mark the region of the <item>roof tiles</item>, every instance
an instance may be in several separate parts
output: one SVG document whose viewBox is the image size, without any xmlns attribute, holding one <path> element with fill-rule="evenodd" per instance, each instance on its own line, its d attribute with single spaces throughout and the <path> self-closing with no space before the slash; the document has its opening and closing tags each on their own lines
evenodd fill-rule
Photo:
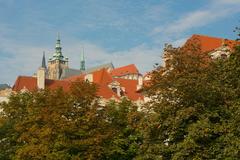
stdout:
<svg viewBox="0 0 240 160">
<path fill-rule="evenodd" d="M 189 38 L 185 44 L 185 45 L 189 44 L 193 44 L 196 43 L 200 45 L 200 48 L 202 52 L 209 52 L 213 50 L 222 46 L 222 45 L 226 45 L 230 47 L 232 50 L 233 48 L 236 44 L 240 44 L 240 42 L 234 41 L 236 40 L 231 40 L 222 38 L 212 37 L 204 35 L 199 35 L 195 34 L 190 37 L 192 38 Z"/>
<path fill-rule="evenodd" d="M 110 74 L 113 76 L 121 76 L 129 74 L 139 74 L 139 72 L 135 65 L 134 64 L 130 64 L 130 65 L 125 66 L 113 69 Z"/>
<path fill-rule="evenodd" d="M 102 69 L 97 71 L 91 73 L 89 73 L 93 75 L 93 83 L 94 83 L 98 86 L 97 95 L 103 98 L 108 99 L 109 99 L 113 97 L 117 99 L 121 98 L 108 86 L 108 85 L 115 81 L 119 82 L 121 87 L 125 87 L 125 91 L 124 95 L 130 99 L 131 100 L 135 101 L 139 99 L 143 99 L 142 95 L 139 93 L 137 93 L 137 87 L 138 81 L 136 80 L 130 80 L 118 78 L 114 78 L 108 73 L 106 69 Z M 73 82 L 79 80 L 84 80 L 85 75 L 83 75 L 73 76 L 63 80 L 54 80 L 46 79 L 45 84 L 46 88 L 52 89 L 56 89 L 60 87 L 65 91 L 69 91 L 70 90 L 71 82 Z M 14 91 L 21 91 L 22 89 L 26 89 L 30 91 L 38 90 L 37 89 L 37 78 L 33 77 L 23 76 L 19 76 L 17 79 L 13 88 Z"/>
</svg>

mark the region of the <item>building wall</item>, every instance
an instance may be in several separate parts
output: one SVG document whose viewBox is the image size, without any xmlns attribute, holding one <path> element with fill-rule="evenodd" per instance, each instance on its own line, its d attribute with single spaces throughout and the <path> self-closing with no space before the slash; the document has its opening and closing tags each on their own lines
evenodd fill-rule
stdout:
<svg viewBox="0 0 240 160">
<path fill-rule="evenodd" d="M 116 76 L 113 78 L 120 78 L 134 80 L 138 80 L 139 76 L 138 74 L 125 74 L 127 75 L 120 76 Z"/>
<path fill-rule="evenodd" d="M 58 80 L 60 77 L 63 71 L 63 69 L 68 68 L 68 63 L 65 61 L 55 60 L 53 61 L 49 61 L 48 64 L 48 77 L 49 79 L 53 79 Z"/>
<path fill-rule="evenodd" d="M 8 97 L 11 95 L 12 91 L 12 89 L 7 89 L 3 90 L 0 90 L 0 103 L 6 101 L 7 102 L 8 101 Z"/>
<path fill-rule="evenodd" d="M 1 97 L 0 95 L 0 103 L 5 101 L 6 103 L 8 101 L 8 97 Z"/>
</svg>

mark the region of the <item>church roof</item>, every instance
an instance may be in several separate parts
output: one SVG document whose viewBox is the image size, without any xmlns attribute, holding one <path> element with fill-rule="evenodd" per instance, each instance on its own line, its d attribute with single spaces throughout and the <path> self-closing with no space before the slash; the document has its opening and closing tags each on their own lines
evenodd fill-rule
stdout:
<svg viewBox="0 0 240 160">
<path fill-rule="evenodd" d="M 129 74 L 139 74 L 139 72 L 135 65 L 134 64 L 130 64 L 130 65 L 125 66 L 113 69 L 111 72 L 111 75 L 114 76 L 121 76 Z"/>
<path fill-rule="evenodd" d="M 114 67 L 112 63 L 108 63 L 100 65 L 93 67 L 89 68 L 83 72 L 85 73 L 89 73 L 99 70 L 104 69 L 102 68 L 108 69 L 109 68 L 114 69 Z"/>
<path fill-rule="evenodd" d="M 104 68 L 107 69 L 107 68 L 111 68 L 113 69 L 114 67 L 112 63 L 107 63 L 105 64 L 104 64 L 90 68 L 84 71 L 82 71 L 79 69 L 80 70 L 76 69 L 68 68 L 63 69 L 63 71 L 60 79 L 65 79 L 73 76 L 77 76 L 81 74 L 85 74 L 97 71 L 98 70 L 100 70 Z"/>
<path fill-rule="evenodd" d="M 61 75 L 60 79 L 64 79 L 69 77 L 81 74 L 81 71 L 76 69 L 68 68 L 64 68 Z"/>
</svg>

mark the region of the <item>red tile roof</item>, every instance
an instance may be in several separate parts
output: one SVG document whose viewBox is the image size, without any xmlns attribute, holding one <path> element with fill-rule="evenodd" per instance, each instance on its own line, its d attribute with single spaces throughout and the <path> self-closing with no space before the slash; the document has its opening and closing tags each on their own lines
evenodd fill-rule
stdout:
<svg viewBox="0 0 240 160">
<path fill-rule="evenodd" d="M 114 92 L 112 90 L 108 85 L 113 82 L 116 81 L 120 83 L 120 86 L 125 88 L 125 96 L 129 98 L 131 100 L 135 101 L 139 99 L 143 100 L 143 96 L 139 93 L 137 93 L 137 87 L 138 81 L 136 80 L 130 80 L 118 78 L 112 78 L 112 76 L 108 73 L 106 69 L 102 69 L 91 73 L 93 76 L 93 83 L 94 83 L 98 86 L 97 95 L 103 98 L 108 99 L 112 98 L 113 97 L 117 99 L 121 98 Z M 64 91 L 69 91 L 71 84 L 71 82 L 73 82 L 77 80 L 84 80 L 84 75 L 77 75 L 79 76 L 75 76 L 62 80 L 52 80 L 46 79 L 45 83 L 46 87 L 46 88 L 53 89 L 57 89 L 58 87 L 62 87 Z M 13 88 L 14 91 L 20 91 L 25 88 L 30 91 L 38 90 L 37 89 L 37 78 L 34 77 L 20 76 L 17 79 Z"/>
<path fill-rule="evenodd" d="M 33 77 L 21 76 L 19 76 L 15 82 L 15 83 L 12 89 L 14 90 L 12 91 L 20 91 L 25 88 L 29 90 L 29 91 L 33 91 L 37 89 L 37 79 Z"/>
<path fill-rule="evenodd" d="M 80 80 L 80 81 L 83 80 L 84 80 L 85 74 L 80 74 L 82 75 L 78 75 L 72 76 L 68 78 L 63 79 L 63 81 L 68 81 L 72 82 Z"/>
<path fill-rule="evenodd" d="M 98 85 L 99 88 L 97 92 L 97 95 L 103 98 L 107 99 L 114 98 L 119 99 L 119 96 L 108 87 L 109 86 L 103 85 Z"/>
<path fill-rule="evenodd" d="M 103 84 L 105 85 L 111 83 L 113 80 L 111 76 L 107 71 L 106 69 L 100 69 L 102 70 L 97 70 L 99 71 L 92 72 L 93 76 L 93 82 L 99 84 Z"/>
<path fill-rule="evenodd" d="M 98 95 L 106 99 L 112 98 L 113 97 L 119 99 L 118 95 L 109 88 L 108 85 L 109 84 L 113 81 L 112 77 L 110 76 L 106 69 L 103 69 L 96 71 L 90 74 L 94 75 L 93 76 L 93 82 L 98 85 L 99 88 L 97 92 Z"/>
<path fill-rule="evenodd" d="M 129 98 L 131 100 L 135 101 L 140 99 L 143 100 L 143 98 L 142 94 L 138 93 L 137 90 L 138 80 L 133 80 L 118 78 L 113 79 L 120 83 L 121 86 L 125 88 L 125 96 Z"/>
<path fill-rule="evenodd" d="M 189 45 L 193 44 L 197 44 L 195 43 L 199 44 L 202 52 L 209 52 L 217 48 L 222 46 L 224 44 L 228 46 L 229 46 L 232 50 L 235 45 L 240 44 L 240 42 L 238 42 L 234 40 L 230 40 L 222 38 L 212 37 L 204 35 L 199 35 L 195 34 L 190 37 L 192 38 L 189 38 L 185 44 L 186 45 L 191 44 Z"/>
<path fill-rule="evenodd" d="M 37 90 L 37 78 L 35 77 L 23 76 L 19 76 L 16 81 L 13 87 L 13 91 L 20 91 L 25 88 L 26 89 L 29 91 L 33 91 Z M 65 91 L 69 91 L 70 87 L 70 82 L 66 81 L 54 80 L 46 79 L 45 84 L 46 88 L 52 89 L 56 89 L 60 87 Z"/>
<path fill-rule="evenodd" d="M 135 65 L 134 64 L 130 64 L 130 65 L 125 66 L 113 69 L 110 74 L 113 76 L 121 76 L 129 74 L 139 74 L 139 72 Z"/>
</svg>

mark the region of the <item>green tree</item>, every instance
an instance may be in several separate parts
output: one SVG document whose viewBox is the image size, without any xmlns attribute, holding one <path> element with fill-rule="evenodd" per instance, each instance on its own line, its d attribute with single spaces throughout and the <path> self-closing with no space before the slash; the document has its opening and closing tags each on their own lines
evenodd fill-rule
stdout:
<svg viewBox="0 0 240 160">
<path fill-rule="evenodd" d="M 15 152 L 20 145 L 20 143 L 18 143 L 18 139 L 20 135 L 20 133 L 16 131 L 15 124 L 22 121 L 25 115 L 26 111 L 26 106 L 28 102 L 28 100 L 32 98 L 32 95 L 28 93 L 23 93 L 16 95 L 12 95 L 8 103 L 5 102 L 0 104 L 0 108 L 2 108 L 4 112 L 0 112 L 0 159 L 12 159 L 14 156 Z"/>
<path fill-rule="evenodd" d="M 103 148 L 101 143 L 107 138 L 105 127 L 106 125 L 103 114 L 100 110 L 103 107 L 98 104 L 98 99 L 96 95 L 96 86 L 87 82 L 75 82 L 71 88 L 71 90 L 68 94 L 61 89 L 51 91 L 47 90 L 43 90 L 30 93 L 28 92 L 15 94 L 11 96 L 8 103 L 1 104 L 1 106 L 4 110 L 2 117 L 2 122 L 0 130 L 1 134 L 1 156 L 4 159 L 83 159 L 98 159 L 101 155 Z"/>
<path fill-rule="evenodd" d="M 18 160 L 39 159 L 59 160 L 84 159 L 117 159 L 122 160 L 133 159 L 137 154 L 142 141 L 142 137 L 138 126 L 142 119 L 143 113 L 138 111 L 138 107 L 128 100 L 124 99 L 119 102 L 110 102 L 105 106 L 101 106 L 98 98 L 96 94 L 97 86 L 88 82 L 74 82 L 71 87 L 69 92 L 65 92 L 60 88 L 56 90 L 41 90 L 33 92 L 29 92 L 19 93 L 11 95 L 8 103 L 1 103 L 3 110 L 0 121 L 0 159 L 14 159 Z"/>
<path fill-rule="evenodd" d="M 141 121 L 144 114 L 144 113 L 138 111 L 138 106 L 137 106 L 130 101 L 124 98 L 121 102 L 117 103 L 113 101 L 106 105 L 105 107 L 107 115 L 107 120 L 110 124 L 110 128 L 109 133 L 111 133 L 111 137 L 105 143 L 105 150 L 103 159 L 107 159 L 112 160 L 112 159 L 119 160 L 126 160 L 133 159 L 138 153 L 140 146 L 142 143 L 142 136 L 139 127 L 139 125 Z"/>
<path fill-rule="evenodd" d="M 144 143 L 139 159 L 229 159 L 239 159 L 240 155 L 239 150 L 239 127 L 236 125 L 239 121 L 237 114 L 239 114 L 239 91 L 240 87 L 239 83 L 240 67 L 240 53 L 237 47 L 228 60 L 223 60 L 209 61 L 208 54 L 201 53 L 198 46 L 186 46 L 182 48 L 171 48 L 168 53 L 170 58 L 166 67 L 158 67 L 152 74 L 152 80 L 151 85 L 145 90 L 152 99 L 148 106 L 149 112 L 147 120 L 144 124 L 146 128 L 144 132 Z"/>
</svg>

